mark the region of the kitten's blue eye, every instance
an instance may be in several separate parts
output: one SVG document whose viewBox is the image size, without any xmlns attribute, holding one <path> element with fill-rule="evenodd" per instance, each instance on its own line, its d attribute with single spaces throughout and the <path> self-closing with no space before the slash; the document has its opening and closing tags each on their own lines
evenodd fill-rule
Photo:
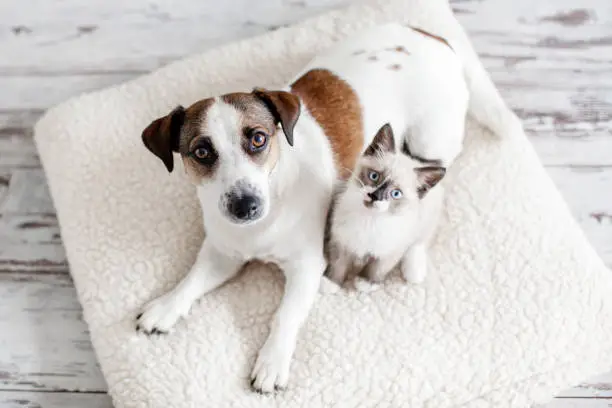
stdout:
<svg viewBox="0 0 612 408">
<path fill-rule="evenodd" d="M 398 199 L 402 197 L 402 191 L 398 189 L 395 189 L 391 191 L 391 197 L 394 199 Z"/>
<path fill-rule="evenodd" d="M 380 176 L 378 172 L 374 171 L 370 171 L 368 174 L 368 177 L 370 180 L 375 182 L 379 180 Z"/>
</svg>

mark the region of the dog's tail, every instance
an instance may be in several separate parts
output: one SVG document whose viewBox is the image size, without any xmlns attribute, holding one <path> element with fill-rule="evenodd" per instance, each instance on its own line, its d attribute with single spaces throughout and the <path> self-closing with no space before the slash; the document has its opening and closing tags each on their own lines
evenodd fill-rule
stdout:
<svg viewBox="0 0 612 408">
<path fill-rule="evenodd" d="M 487 128 L 496 135 L 503 138 L 508 137 L 523 132 L 522 124 L 519 118 L 505 102 L 499 92 L 479 58 L 469 43 L 467 47 L 462 47 L 458 43 L 456 50 L 463 63 L 464 74 L 469 92 L 469 99 L 468 114 L 483 126 Z"/>
<path fill-rule="evenodd" d="M 449 43 L 460 59 L 463 66 L 463 70 L 469 94 L 468 114 L 498 137 L 510 137 L 515 134 L 523 132 L 521 121 L 503 99 L 474 49 L 465 31 L 461 27 Z"/>
<path fill-rule="evenodd" d="M 415 30 L 446 44 L 457 54 L 463 66 L 463 70 L 469 94 L 468 114 L 483 126 L 499 137 L 507 137 L 522 131 L 522 125 L 520 119 L 505 103 L 473 48 L 467 35 L 457 21 L 451 36 L 442 37 L 417 27 L 411 27 Z"/>
</svg>

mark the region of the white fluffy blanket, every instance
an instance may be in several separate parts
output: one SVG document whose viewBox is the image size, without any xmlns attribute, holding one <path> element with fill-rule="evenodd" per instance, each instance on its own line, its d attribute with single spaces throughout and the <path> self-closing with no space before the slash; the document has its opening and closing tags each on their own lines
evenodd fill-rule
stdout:
<svg viewBox="0 0 612 408">
<path fill-rule="evenodd" d="M 585 239 L 521 130 L 508 129 L 509 137 L 496 138 L 470 121 L 466 151 L 448 176 L 448 200 L 443 225 L 431 253 L 433 272 L 422 286 L 406 286 L 397 277 L 375 293 L 319 296 L 298 343 L 288 391 L 274 396 L 261 396 L 250 392 L 247 378 L 281 294 L 281 274 L 258 267 L 202 299 L 170 335 L 149 338 L 134 332 L 134 318 L 141 305 L 170 288 L 189 269 L 203 236 L 197 200 L 181 169 L 170 175 L 142 145 L 139 134 L 150 121 L 175 106 L 223 92 L 284 84 L 313 54 L 336 39 L 368 25 L 391 20 L 403 20 L 454 39 L 466 58 L 474 58 L 467 39 L 443 0 L 383 0 L 350 7 L 290 28 L 198 55 L 121 86 L 76 98 L 50 111 L 36 126 L 36 139 L 55 203 L 72 273 L 109 390 L 117 407 L 315 407 L 319 406 L 443 408 L 448 407 L 526 407 L 612 365 L 612 277 Z M 490 86 L 486 77 L 474 74 L 472 89 Z"/>
</svg>

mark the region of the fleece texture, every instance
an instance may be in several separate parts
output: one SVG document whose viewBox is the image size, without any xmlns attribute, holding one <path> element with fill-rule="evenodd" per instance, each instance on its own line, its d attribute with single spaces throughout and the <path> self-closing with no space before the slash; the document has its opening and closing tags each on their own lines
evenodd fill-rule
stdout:
<svg viewBox="0 0 612 408">
<path fill-rule="evenodd" d="M 424 285 L 406 285 L 396 276 L 375 293 L 319 295 L 298 341 L 288 390 L 270 397 L 250 392 L 247 378 L 282 292 L 282 274 L 263 266 L 255 267 L 202 299 L 169 335 L 148 337 L 134 331 L 135 316 L 148 301 L 170 289 L 190 268 L 204 235 L 198 201 L 181 167 L 169 175 L 160 161 L 145 149 L 139 136 L 145 126 L 180 103 L 186 105 L 204 97 L 259 86 L 282 86 L 318 51 L 350 33 L 376 23 L 401 20 L 448 37 L 468 55 L 476 58 L 464 33 L 444 0 L 383 0 L 354 5 L 297 25 L 183 60 L 128 83 L 73 99 L 51 110 L 36 126 L 36 140 L 57 210 L 71 271 L 109 391 L 117 407 L 183 408 L 188 407 L 413 407 L 524 408 L 548 399 L 561 390 L 612 366 L 612 275 L 588 243 L 521 130 L 513 129 L 504 137 L 496 137 L 472 121 L 468 122 L 466 148 L 445 181 L 448 194 L 442 224 L 430 253 L 432 268 Z M 487 86 L 488 77 L 482 77 L 472 87 Z"/>
</svg>

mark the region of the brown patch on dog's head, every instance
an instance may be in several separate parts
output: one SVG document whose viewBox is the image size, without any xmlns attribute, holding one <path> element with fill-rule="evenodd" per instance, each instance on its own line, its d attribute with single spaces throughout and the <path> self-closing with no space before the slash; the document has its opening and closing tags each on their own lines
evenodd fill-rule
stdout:
<svg viewBox="0 0 612 408">
<path fill-rule="evenodd" d="M 292 92 L 298 95 L 304 103 L 306 108 L 323 129 L 330 142 L 334 154 L 337 170 L 341 177 L 345 179 L 351 174 L 361 151 L 364 139 L 363 130 L 362 108 L 357 95 L 350 85 L 327 69 L 312 69 L 291 85 Z"/>
<path fill-rule="evenodd" d="M 418 32 L 424 35 L 440 42 L 448 46 L 452 51 L 453 49 L 449 42 L 445 39 L 444 38 L 419 28 L 411 26 L 407 26 L 410 28 L 417 32 Z"/>
<path fill-rule="evenodd" d="M 259 88 L 253 89 L 253 95 L 255 96 L 265 104 L 274 117 L 277 123 L 281 124 L 284 133 L 289 144 L 293 146 L 293 129 L 299 117 L 301 105 L 298 97 L 286 91 L 270 91 Z"/>
</svg>

